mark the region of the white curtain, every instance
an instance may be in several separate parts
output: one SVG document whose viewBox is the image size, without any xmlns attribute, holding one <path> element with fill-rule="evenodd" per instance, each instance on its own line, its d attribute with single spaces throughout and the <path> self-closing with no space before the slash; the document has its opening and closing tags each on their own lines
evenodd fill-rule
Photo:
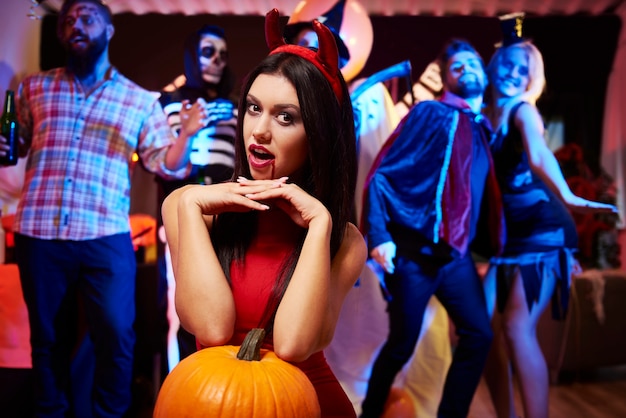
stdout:
<svg viewBox="0 0 626 418">
<path fill-rule="evenodd" d="M 626 227 L 626 173 L 624 166 L 626 159 L 626 30 L 622 27 L 619 37 L 612 70 L 608 81 L 604 115 L 601 157 L 601 165 L 615 180 L 617 191 L 617 204 L 620 215 L 620 222 L 619 227 L 622 229 Z M 626 24 L 626 3 L 622 2 L 616 13 L 622 19 L 622 25 Z"/>
<path fill-rule="evenodd" d="M 0 39 L 4 40 L 0 49 L 0 106 L 2 106 L 6 89 L 16 90 L 19 83 L 25 76 L 39 69 L 39 57 L 41 24 L 39 20 L 27 18 L 32 2 L 23 0 L 2 0 L 1 13 L 4 18 L 0 30 Z M 0 205 L 3 215 L 14 213 L 23 183 L 25 160 L 21 158 L 17 166 L 7 167 L 0 167 Z"/>
</svg>

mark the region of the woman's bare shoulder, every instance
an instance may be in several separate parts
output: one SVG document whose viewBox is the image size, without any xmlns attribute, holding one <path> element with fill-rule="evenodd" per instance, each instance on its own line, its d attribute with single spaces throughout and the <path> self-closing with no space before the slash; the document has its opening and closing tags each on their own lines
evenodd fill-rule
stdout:
<svg viewBox="0 0 626 418">
<path fill-rule="evenodd" d="M 350 257 L 353 258 L 356 263 L 365 263 L 367 256 L 367 249 L 364 237 L 358 228 L 353 223 L 348 223 L 346 227 L 342 246 Z"/>
</svg>

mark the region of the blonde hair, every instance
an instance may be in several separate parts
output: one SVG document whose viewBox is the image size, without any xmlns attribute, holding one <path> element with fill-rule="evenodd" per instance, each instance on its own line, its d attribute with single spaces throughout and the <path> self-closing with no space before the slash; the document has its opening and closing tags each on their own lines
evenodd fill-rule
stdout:
<svg viewBox="0 0 626 418">
<path fill-rule="evenodd" d="M 528 73 L 529 81 L 525 92 L 521 94 L 513 100 L 510 100 L 504 107 L 500 116 L 500 124 L 493 125 L 499 125 L 507 120 L 511 108 L 517 103 L 523 101 L 535 106 L 537 101 L 545 90 L 546 83 L 543 58 L 541 53 L 537 47 L 531 42 L 527 40 L 522 42 L 517 43 L 507 46 L 502 46 L 497 49 L 493 55 L 487 67 L 487 73 L 493 90 L 493 81 L 498 67 L 502 61 L 505 51 L 517 48 L 522 50 L 528 55 Z M 489 103 L 489 107 L 493 107 L 495 103 Z"/>
</svg>

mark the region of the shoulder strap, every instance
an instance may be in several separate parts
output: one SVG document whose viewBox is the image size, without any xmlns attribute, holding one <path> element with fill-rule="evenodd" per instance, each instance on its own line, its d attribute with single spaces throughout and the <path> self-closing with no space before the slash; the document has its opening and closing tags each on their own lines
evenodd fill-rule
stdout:
<svg viewBox="0 0 626 418">
<path fill-rule="evenodd" d="M 518 110 L 521 106 L 522 105 L 528 103 L 524 101 L 521 101 L 517 103 L 511 108 L 508 120 L 508 124 L 510 125 Z"/>
</svg>

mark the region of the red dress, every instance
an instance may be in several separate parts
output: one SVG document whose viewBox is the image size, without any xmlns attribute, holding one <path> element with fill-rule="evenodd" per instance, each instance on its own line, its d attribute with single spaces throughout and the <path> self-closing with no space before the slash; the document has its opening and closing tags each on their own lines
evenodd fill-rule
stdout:
<svg viewBox="0 0 626 418">
<path fill-rule="evenodd" d="M 233 263 L 231 267 L 232 290 L 235 302 L 236 312 L 235 333 L 229 344 L 240 345 L 248 332 L 254 328 L 258 328 L 273 285 L 284 258 L 289 254 L 294 245 L 294 239 L 282 224 L 277 231 L 263 235 L 262 239 L 255 238 L 246 255 L 243 263 Z M 323 352 L 316 352 L 304 362 L 294 364 L 304 372 L 312 383 L 317 393 L 323 417 L 356 417 L 355 412 L 352 404 L 328 365 Z M 263 347 L 272 350 L 271 344 L 266 343 Z"/>
</svg>

